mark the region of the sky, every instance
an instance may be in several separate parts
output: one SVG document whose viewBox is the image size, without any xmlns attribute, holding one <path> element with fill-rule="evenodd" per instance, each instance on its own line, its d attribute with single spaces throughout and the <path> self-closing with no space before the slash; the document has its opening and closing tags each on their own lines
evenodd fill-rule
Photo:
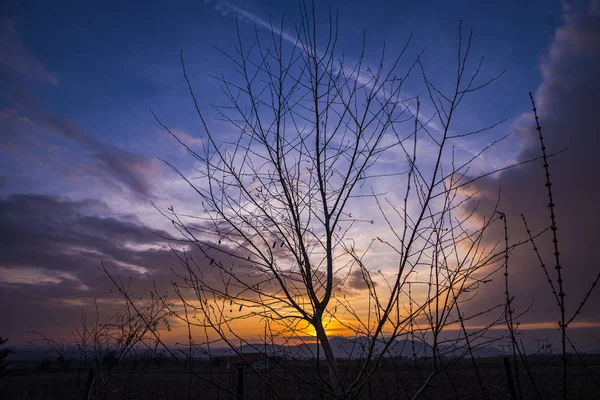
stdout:
<svg viewBox="0 0 600 400">
<path fill-rule="evenodd" d="M 169 222 L 156 210 L 176 205 L 196 213 L 201 209 L 192 190 L 160 160 L 173 162 L 186 172 L 195 165 L 182 147 L 155 121 L 150 108 L 191 148 L 200 149 L 203 133 L 183 76 L 179 55 L 182 50 L 189 76 L 210 128 L 230 133 L 231 127 L 217 119 L 211 105 L 225 101 L 218 84 L 210 75 L 233 73 L 231 62 L 217 49 L 232 50 L 237 40 L 235 28 L 236 14 L 243 32 L 268 32 L 269 18 L 278 22 L 284 14 L 286 27 L 299 19 L 298 3 L 292 1 L 198 2 L 112 2 L 92 3 L 77 1 L 7 0 L 0 7 L 0 295 L 0 314 L 4 316 L 0 335 L 22 345 L 34 338 L 30 330 L 66 337 L 84 310 L 91 313 L 96 298 L 104 315 L 110 314 L 111 285 L 100 264 L 102 260 L 116 276 L 132 277 L 137 289 L 156 283 L 160 289 L 168 290 L 172 276 L 169 269 L 178 262 L 167 247 L 176 235 Z M 484 57 L 482 76 L 490 78 L 504 71 L 501 79 L 465 101 L 452 129 L 462 132 L 505 121 L 478 139 L 457 145 L 465 157 L 507 133 L 512 135 L 474 162 L 475 173 L 482 173 L 539 156 L 528 92 L 534 92 L 549 152 L 566 151 L 551 158 L 568 305 L 574 310 L 600 269 L 593 250 L 597 239 L 600 169 L 595 164 L 599 133 L 594 114 L 600 103 L 600 6 L 599 2 L 519 1 L 486 2 L 476 7 L 469 1 L 434 1 L 404 2 L 376 0 L 317 2 L 318 29 L 326 29 L 328 7 L 339 12 L 340 37 L 338 46 L 349 59 L 358 59 L 366 31 L 366 63 L 376 65 L 383 41 L 388 55 L 401 50 L 412 35 L 403 67 L 410 65 L 420 52 L 429 78 L 444 87 L 455 71 L 458 24 L 474 32 L 472 58 Z M 548 224 L 542 169 L 538 162 L 507 170 L 470 185 L 484 206 L 494 204 L 501 189 L 501 209 L 506 212 L 516 241 L 524 235 L 520 214 L 524 213 L 537 232 Z M 520 248 L 511 258 L 516 306 L 523 310 L 533 304 L 522 325 L 551 338 L 555 333 L 556 309 L 538 263 L 530 252 Z M 593 293 L 579 320 L 581 346 L 600 348 L 599 330 L 600 318 L 592 311 L 600 306 L 600 293 Z M 504 293 L 502 287 L 481 289 L 476 307 L 496 304 Z M 405 91 L 412 95 L 422 95 L 423 87 L 409 82 Z M 550 257 L 550 238 L 545 235 L 539 247 Z M 490 245 L 502 238 L 503 231 L 495 230 L 487 240 Z"/>
</svg>

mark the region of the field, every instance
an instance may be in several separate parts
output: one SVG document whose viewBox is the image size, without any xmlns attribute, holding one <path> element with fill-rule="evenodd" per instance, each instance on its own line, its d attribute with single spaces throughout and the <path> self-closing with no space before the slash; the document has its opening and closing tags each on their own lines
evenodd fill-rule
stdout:
<svg viewBox="0 0 600 400">
<path fill-rule="evenodd" d="M 270 367 L 268 371 L 258 373 L 247 368 L 242 373 L 242 380 L 238 368 L 228 369 L 223 365 L 197 362 L 192 375 L 172 361 L 159 365 L 149 364 L 135 368 L 123 365 L 114 370 L 98 399 L 236 399 L 239 392 L 245 399 L 313 399 L 328 398 L 318 388 L 326 377 L 326 369 L 317 370 L 301 363 L 288 362 Z M 510 399 L 510 391 L 503 358 L 477 359 L 477 374 L 470 361 L 464 360 L 451 365 L 447 370 L 435 376 L 420 398 L 425 399 L 483 399 L 481 385 L 485 391 L 485 399 Z M 89 370 L 67 370 L 28 371 L 17 363 L 9 376 L 0 381 L 0 399 L 83 399 L 89 375 Z M 431 365 L 402 361 L 394 363 L 388 359 L 359 393 L 357 399 L 407 399 L 413 396 L 431 371 Z M 569 399 L 587 399 L 600 398 L 600 356 L 586 356 L 585 367 L 577 360 L 571 360 L 569 375 Z M 531 375 L 541 398 L 546 399 L 561 398 L 561 364 L 557 356 L 529 359 Z M 535 390 L 523 366 L 519 365 L 518 376 L 512 368 L 517 396 L 525 399 L 536 398 Z M 351 379 L 355 365 L 349 363 L 345 370 L 347 379 Z M 104 371 L 104 377 L 108 376 L 108 371 Z"/>
</svg>

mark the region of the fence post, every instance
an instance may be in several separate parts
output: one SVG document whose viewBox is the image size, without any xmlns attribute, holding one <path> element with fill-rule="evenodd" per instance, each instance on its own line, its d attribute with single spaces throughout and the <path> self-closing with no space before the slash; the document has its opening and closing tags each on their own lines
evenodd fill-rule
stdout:
<svg viewBox="0 0 600 400">
<path fill-rule="evenodd" d="M 243 399 L 245 398 L 244 389 L 244 366 L 239 364 L 238 369 L 238 378 L 237 393 L 238 399 Z"/>
<path fill-rule="evenodd" d="M 513 378 L 512 370 L 509 358 L 504 356 L 503 361 L 504 359 L 505 374 L 506 376 L 511 400 L 516 400 L 517 398 L 516 390 Z"/>
</svg>

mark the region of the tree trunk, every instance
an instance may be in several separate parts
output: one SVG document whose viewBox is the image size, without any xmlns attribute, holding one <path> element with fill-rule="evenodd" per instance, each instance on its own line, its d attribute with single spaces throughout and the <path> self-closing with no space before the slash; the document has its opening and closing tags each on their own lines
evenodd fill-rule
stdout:
<svg viewBox="0 0 600 400">
<path fill-rule="evenodd" d="M 315 326 L 318 340 L 324 352 L 327 362 L 330 385 L 337 397 L 341 395 L 343 391 L 342 385 L 338 371 L 336 358 L 323 326 L 322 317 L 322 312 L 318 312 L 315 318 Z"/>
</svg>

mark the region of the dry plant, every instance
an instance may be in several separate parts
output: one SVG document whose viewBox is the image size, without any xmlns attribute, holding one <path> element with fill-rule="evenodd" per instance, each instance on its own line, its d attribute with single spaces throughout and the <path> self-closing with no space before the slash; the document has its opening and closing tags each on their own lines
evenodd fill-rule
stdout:
<svg viewBox="0 0 600 400">
<path fill-rule="evenodd" d="M 6 346 L 0 349 L 0 378 L 4 377 L 6 367 L 11 363 L 7 361 L 6 362 L 6 358 L 12 354 L 16 353 L 15 352 L 14 348 L 13 348 L 9 346 Z M 4 345 L 8 342 L 8 338 L 2 338 L 0 335 L 0 345 Z"/>
<path fill-rule="evenodd" d="M 600 279 L 600 272 L 591 283 L 589 289 L 582 298 L 577 308 L 573 310 L 569 310 L 565 302 L 565 293 L 563 275 L 563 266 L 561 262 L 557 232 L 556 207 L 554 202 L 549 163 L 550 156 L 547 151 L 533 95 L 529 92 L 537 132 L 540 143 L 545 177 L 545 186 L 547 190 L 549 215 L 549 229 L 552 235 L 553 261 L 555 273 L 554 278 L 550 272 L 544 259 L 539 250 L 538 245 L 523 214 L 521 216 L 527 235 L 542 269 L 546 280 L 556 302 L 559 315 L 558 328 L 561 334 L 562 392 L 562 398 L 566 399 L 569 393 L 568 378 L 568 354 L 567 345 L 570 345 L 572 351 L 578 358 L 598 390 L 600 387 L 585 362 L 568 336 L 568 327 L 578 316 L 590 297 Z M 520 348 L 515 338 L 513 329 L 509 325 L 513 347 L 513 352 L 519 352 L 524 365 L 528 368 L 524 347 Z M 508 308 L 510 311 L 510 301 L 508 301 Z M 538 399 L 539 393 L 535 387 Z M 508 282 L 507 284 L 507 297 L 508 295 Z M 506 323 L 512 324 L 512 321 Z"/>
<path fill-rule="evenodd" d="M 70 385 L 85 399 L 104 399 L 118 367 L 126 361 L 130 364 L 139 364 L 140 352 L 146 349 L 155 354 L 160 341 L 159 326 L 163 325 L 170 330 L 166 309 L 164 308 L 165 298 L 158 298 L 154 292 L 136 293 L 131 290 L 130 283 L 126 284 L 112 280 L 117 288 L 128 293 L 127 300 L 118 302 L 113 314 L 105 321 L 101 320 L 97 302 L 95 316 L 92 320 L 82 311 L 80 324 L 74 327 L 71 341 L 65 342 L 39 332 L 32 332 L 40 338 L 35 341 L 41 341 L 49 347 L 49 354 L 56 355 L 60 370 L 68 375 Z M 129 378 L 125 384 L 131 386 L 135 369 L 130 368 Z"/>
</svg>

